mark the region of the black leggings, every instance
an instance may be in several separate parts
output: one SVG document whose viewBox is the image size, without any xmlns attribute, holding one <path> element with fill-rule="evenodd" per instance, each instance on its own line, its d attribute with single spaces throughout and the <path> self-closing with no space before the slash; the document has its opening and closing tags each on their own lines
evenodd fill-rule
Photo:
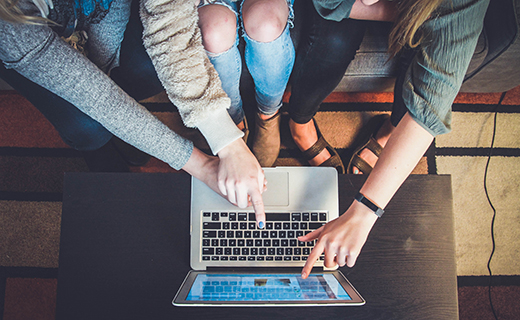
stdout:
<svg viewBox="0 0 520 320">
<path fill-rule="evenodd" d="M 318 111 L 321 103 L 336 87 L 342 79 L 350 63 L 358 50 L 369 22 L 360 20 L 346 19 L 339 22 L 324 19 L 316 11 L 310 1 L 302 1 L 302 5 L 306 4 L 305 11 L 306 19 L 303 20 L 305 24 L 302 28 L 302 34 L 300 39 L 291 81 L 291 95 L 288 106 L 289 115 L 294 122 L 304 124 L 310 121 Z M 398 59 L 399 67 L 394 91 L 395 97 L 392 116 L 392 123 L 395 127 L 407 111 L 401 97 L 404 74 L 413 58 L 415 52 L 411 50 L 404 50 Z"/>
</svg>

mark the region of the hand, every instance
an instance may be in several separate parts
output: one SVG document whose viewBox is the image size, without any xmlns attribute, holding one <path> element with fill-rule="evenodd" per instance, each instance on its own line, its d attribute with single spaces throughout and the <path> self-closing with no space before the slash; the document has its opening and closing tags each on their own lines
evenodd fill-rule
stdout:
<svg viewBox="0 0 520 320">
<path fill-rule="evenodd" d="M 317 243 L 311 252 L 302 271 L 302 278 L 307 278 L 311 271 L 314 264 L 324 251 L 325 257 L 324 265 L 329 268 L 333 268 L 336 264 L 342 267 L 346 264 L 350 267 L 353 267 L 370 231 L 378 217 L 368 208 L 356 201 L 354 201 L 347 211 L 342 215 L 336 219 L 329 222 L 320 228 L 304 236 L 298 238 L 299 241 L 306 242 L 318 239 Z"/>
<path fill-rule="evenodd" d="M 265 225 L 265 214 L 262 194 L 265 189 L 266 182 L 263 170 L 256 159 L 242 139 L 237 139 L 217 153 L 220 160 L 218 171 L 218 187 L 221 193 L 232 203 L 241 208 L 246 208 L 250 203 L 253 206 L 259 228 L 263 229 Z"/>
</svg>

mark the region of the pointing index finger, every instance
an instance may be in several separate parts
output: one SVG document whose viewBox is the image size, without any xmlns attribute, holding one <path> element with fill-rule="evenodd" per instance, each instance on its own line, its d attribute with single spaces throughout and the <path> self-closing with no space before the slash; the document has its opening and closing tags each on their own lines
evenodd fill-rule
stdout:
<svg viewBox="0 0 520 320">
<path fill-rule="evenodd" d="M 251 201 L 253 208 L 255 212 L 257 224 L 260 229 L 263 229 L 265 226 L 265 221 L 266 219 L 264 205 L 262 196 L 259 190 L 255 189 L 250 192 Z"/>
<path fill-rule="evenodd" d="M 311 252 L 302 270 L 302 279 L 306 279 L 310 273 L 313 267 L 313 266 L 318 259 L 321 254 L 323 253 L 324 249 L 324 248 L 319 241 Z"/>
</svg>

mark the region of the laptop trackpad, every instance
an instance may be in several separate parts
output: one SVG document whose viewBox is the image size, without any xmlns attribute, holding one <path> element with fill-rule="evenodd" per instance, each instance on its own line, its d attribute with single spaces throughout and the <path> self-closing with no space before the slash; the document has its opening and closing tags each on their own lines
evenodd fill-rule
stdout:
<svg viewBox="0 0 520 320">
<path fill-rule="evenodd" d="M 265 175 L 268 182 L 267 185 L 267 190 L 263 194 L 264 206 L 289 206 L 289 172 L 271 172 L 266 169 Z"/>
</svg>

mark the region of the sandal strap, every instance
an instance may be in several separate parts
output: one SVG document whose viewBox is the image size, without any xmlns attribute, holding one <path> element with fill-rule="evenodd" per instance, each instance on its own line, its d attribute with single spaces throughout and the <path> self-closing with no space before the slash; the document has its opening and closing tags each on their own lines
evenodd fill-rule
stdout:
<svg viewBox="0 0 520 320">
<path fill-rule="evenodd" d="M 371 136 L 368 142 L 365 147 L 369 149 L 372 153 L 378 157 L 379 157 L 383 149 L 383 147 L 375 140 L 373 136 Z"/>
<path fill-rule="evenodd" d="M 363 159 L 356 154 L 352 157 L 350 168 L 355 167 L 356 167 L 362 172 L 367 175 L 370 174 L 373 168 Z"/>
<path fill-rule="evenodd" d="M 319 136 L 318 141 L 314 144 L 308 149 L 302 152 L 303 153 L 303 157 L 308 161 L 314 158 L 326 148 L 328 144 L 326 140 L 320 135 Z"/>
<path fill-rule="evenodd" d="M 331 157 L 319 165 L 321 167 L 332 167 L 336 168 L 339 172 L 340 173 L 344 173 L 344 167 L 340 157 L 336 154 L 333 154 Z"/>
</svg>

